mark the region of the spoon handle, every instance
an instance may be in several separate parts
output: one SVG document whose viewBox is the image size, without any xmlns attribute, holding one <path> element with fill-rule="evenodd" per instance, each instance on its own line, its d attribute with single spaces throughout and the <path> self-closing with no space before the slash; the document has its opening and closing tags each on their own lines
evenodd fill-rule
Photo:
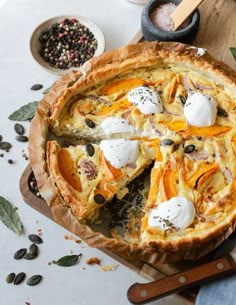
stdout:
<svg viewBox="0 0 236 305">
<path fill-rule="evenodd" d="M 174 31 L 189 17 L 192 13 L 204 0 L 190 0 L 192 1 L 186 0 L 182 0 L 182 1 L 176 8 L 173 12 L 172 11 L 171 17 L 174 23 Z"/>
</svg>

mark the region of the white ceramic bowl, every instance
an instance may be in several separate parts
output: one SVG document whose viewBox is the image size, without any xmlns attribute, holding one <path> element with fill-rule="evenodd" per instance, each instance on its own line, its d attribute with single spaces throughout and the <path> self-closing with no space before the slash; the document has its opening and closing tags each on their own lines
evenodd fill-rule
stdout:
<svg viewBox="0 0 236 305">
<path fill-rule="evenodd" d="M 88 28 L 92 32 L 94 36 L 97 41 L 97 47 L 93 56 L 93 57 L 99 55 L 103 53 L 105 48 L 105 39 L 103 34 L 99 27 L 93 22 L 87 18 L 82 16 L 76 15 L 64 15 L 55 17 L 49 19 L 40 24 L 33 32 L 31 36 L 30 43 L 30 47 L 31 53 L 33 57 L 38 64 L 49 72 L 51 72 L 55 74 L 62 75 L 72 70 L 79 69 L 75 67 L 68 69 L 61 69 L 53 67 L 43 59 L 39 53 L 40 47 L 40 43 L 39 38 L 42 32 L 46 30 L 54 24 L 63 20 L 67 18 L 70 19 L 75 19 Z"/>
</svg>

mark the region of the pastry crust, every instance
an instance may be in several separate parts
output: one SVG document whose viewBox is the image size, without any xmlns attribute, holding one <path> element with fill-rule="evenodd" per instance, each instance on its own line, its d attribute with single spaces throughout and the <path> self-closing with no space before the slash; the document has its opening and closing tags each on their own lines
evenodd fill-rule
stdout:
<svg viewBox="0 0 236 305">
<path fill-rule="evenodd" d="M 182 259 L 197 259 L 212 250 L 231 234 L 235 227 L 236 212 L 235 183 L 235 157 L 236 149 L 234 141 L 234 131 L 236 92 L 236 73 L 224 64 L 215 60 L 204 50 L 178 43 L 149 43 L 145 42 L 135 45 L 130 45 L 117 50 L 113 50 L 93 59 L 80 71 L 69 73 L 57 81 L 49 92 L 40 103 L 31 125 L 29 141 L 29 151 L 30 163 L 38 183 L 40 192 L 51 208 L 56 221 L 82 238 L 91 246 L 106 248 L 118 255 L 128 260 L 141 260 L 154 264 L 158 262 L 172 262 Z M 195 90 L 215 95 L 219 104 L 228 115 L 227 118 L 219 116 L 216 123 L 227 129 L 211 136 L 203 134 L 205 141 L 203 148 L 208 151 L 209 156 L 205 161 L 193 159 L 198 166 L 202 163 L 213 163 L 213 159 L 209 152 L 213 151 L 211 143 L 213 138 L 218 149 L 218 165 L 222 171 L 216 173 L 215 181 L 222 180 L 222 184 L 215 187 L 224 190 L 215 200 L 212 207 L 206 207 L 205 221 L 196 221 L 194 229 L 189 228 L 184 231 L 165 235 L 159 230 L 142 225 L 142 232 L 139 238 L 124 239 L 119 236 L 107 237 L 101 233 L 93 231 L 89 226 L 81 221 L 81 215 L 88 215 L 84 209 L 86 202 L 78 205 L 81 201 L 65 182 L 60 184 L 61 175 L 56 165 L 58 146 L 48 141 L 52 132 L 58 135 L 77 136 L 94 139 L 94 130 L 89 129 L 83 134 L 81 127 L 65 128 L 60 134 L 62 119 L 68 106 L 72 103 L 74 97 L 93 92 L 114 82 L 118 79 L 125 79 L 135 74 L 137 78 L 141 75 L 139 71 L 152 71 L 156 69 L 169 70 L 175 74 L 187 75 L 196 82 L 182 82 L 175 94 L 175 101 L 184 88 L 193 86 Z M 163 160 L 157 159 L 160 152 L 159 138 L 168 135 L 181 147 L 183 147 L 182 139 L 189 144 L 199 145 L 197 137 L 202 136 L 196 133 L 196 129 L 179 128 L 176 123 L 183 120 L 183 115 L 180 110 L 179 116 L 175 111 L 181 109 L 181 102 L 179 99 L 177 109 L 173 101 L 165 103 L 166 114 L 153 115 L 151 123 L 142 124 L 145 116 L 138 115 L 139 120 L 135 121 L 131 115 L 130 123 L 135 127 L 139 126 L 139 132 L 134 135 L 127 137 L 132 138 L 153 132 L 145 144 L 155 151 L 151 158 L 156 162 L 154 168 L 165 167 L 170 157 L 170 152 L 161 150 Z M 183 148 L 175 152 L 176 157 L 181 158 L 178 178 L 186 182 L 188 178 L 184 168 L 191 158 L 183 154 Z M 149 197 L 144 210 L 146 217 L 159 195 L 155 193 L 153 203 Z M 171 86 L 163 87 L 162 98 L 171 97 Z M 227 134 L 225 143 L 227 152 L 230 157 L 224 155 L 222 148 L 223 133 Z M 66 196 L 62 189 L 66 186 L 69 193 L 69 200 L 65 200 Z M 216 219 L 209 216 L 221 211 L 221 216 Z M 166 186 L 165 177 L 161 176 L 160 183 Z M 202 183 L 205 187 L 209 181 L 207 177 Z M 96 106 L 100 107 L 103 102 L 99 101 Z M 73 206 L 80 206 L 78 211 Z M 155 188 L 151 181 L 151 189 Z M 77 197 L 77 202 L 71 202 Z M 46 153 L 48 157 L 48 164 L 46 160 Z M 226 169 L 223 176 L 222 169 Z M 100 137 L 105 136 L 99 132 Z M 169 124 L 174 121 L 174 125 Z"/>
</svg>

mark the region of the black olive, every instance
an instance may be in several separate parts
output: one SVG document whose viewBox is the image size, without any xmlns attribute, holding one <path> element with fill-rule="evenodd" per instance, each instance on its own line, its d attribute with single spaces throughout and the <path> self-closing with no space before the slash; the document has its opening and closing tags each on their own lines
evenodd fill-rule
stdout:
<svg viewBox="0 0 236 305">
<path fill-rule="evenodd" d="M 223 109 L 221 107 L 217 107 L 217 115 L 221 117 L 228 117 L 228 113 Z"/>
<path fill-rule="evenodd" d="M 98 204 L 103 204 L 105 201 L 105 197 L 104 199 L 103 195 L 99 194 L 96 194 L 94 197 L 94 201 Z"/>
<path fill-rule="evenodd" d="M 90 128 L 95 128 L 95 123 L 90 119 L 86 118 L 85 121 L 86 125 Z"/>
<path fill-rule="evenodd" d="M 182 96 L 183 95 L 179 95 L 179 98 L 182 104 L 185 105 L 186 101 L 186 97 Z"/>
<path fill-rule="evenodd" d="M 93 156 L 95 151 L 93 145 L 89 143 L 89 144 L 86 145 L 86 149 L 88 156 L 92 157 Z"/>
<path fill-rule="evenodd" d="M 195 149 L 195 145 L 191 144 L 184 147 L 184 153 L 188 154 L 193 152 Z"/>
<path fill-rule="evenodd" d="M 179 146 L 179 143 L 175 143 L 172 148 L 172 153 L 173 153 L 178 150 Z"/>
<path fill-rule="evenodd" d="M 160 141 L 160 146 L 168 146 L 166 145 L 170 146 L 174 144 L 174 141 L 171 139 L 164 139 Z"/>
</svg>

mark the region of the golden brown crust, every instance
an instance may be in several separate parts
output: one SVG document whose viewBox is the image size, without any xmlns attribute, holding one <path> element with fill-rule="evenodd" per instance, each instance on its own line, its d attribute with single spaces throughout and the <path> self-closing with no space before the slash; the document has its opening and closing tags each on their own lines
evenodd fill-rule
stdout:
<svg viewBox="0 0 236 305">
<path fill-rule="evenodd" d="M 77 94 L 103 81 L 104 82 L 117 75 L 122 74 L 136 68 L 151 66 L 162 62 L 184 66 L 201 73 L 219 83 L 225 88 L 236 94 L 236 73 L 228 67 L 222 63 L 217 61 L 206 52 L 202 54 L 200 49 L 178 43 L 148 43 L 144 42 L 136 45 L 130 45 L 120 49 L 111 51 L 91 60 L 87 68 L 85 77 L 82 72 L 71 72 L 60 79 L 55 83 L 50 91 L 39 104 L 37 111 L 31 125 L 29 140 L 29 151 L 30 163 L 34 172 L 41 193 L 48 203 L 52 211 L 56 221 L 69 230 L 76 234 L 91 246 L 102 248 L 107 248 L 118 255 L 128 260 L 142 260 L 154 264 L 158 262 L 173 262 L 182 259 L 197 259 L 212 250 L 235 229 L 236 217 L 236 213 L 232 213 L 225 221 L 210 230 L 207 230 L 199 236 L 194 236 L 173 240 L 166 241 L 162 240 L 145 243 L 142 247 L 124 242 L 122 239 L 110 238 L 106 237 L 99 232 L 95 232 L 88 226 L 79 222 L 71 210 L 65 204 L 52 178 L 47 172 L 46 155 L 46 146 L 49 136 L 51 127 L 55 126 L 62 110 L 72 95 Z M 224 201 L 227 205 L 227 200 L 232 200 L 236 201 L 234 189 L 231 198 L 225 196 Z"/>
</svg>

